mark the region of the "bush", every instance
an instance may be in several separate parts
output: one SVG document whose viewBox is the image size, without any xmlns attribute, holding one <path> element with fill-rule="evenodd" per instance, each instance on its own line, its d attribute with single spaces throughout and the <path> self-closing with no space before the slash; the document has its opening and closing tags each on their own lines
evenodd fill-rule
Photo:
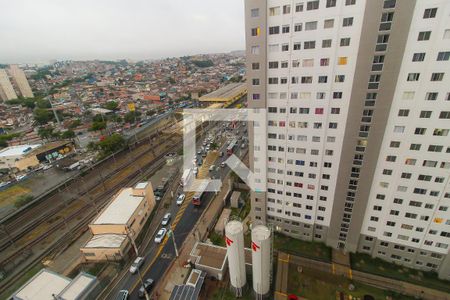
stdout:
<svg viewBox="0 0 450 300">
<path fill-rule="evenodd" d="M 21 195 L 17 197 L 14 204 L 16 208 L 20 208 L 20 207 L 24 206 L 29 203 L 33 200 L 33 196 L 28 194 L 26 195 Z"/>
</svg>

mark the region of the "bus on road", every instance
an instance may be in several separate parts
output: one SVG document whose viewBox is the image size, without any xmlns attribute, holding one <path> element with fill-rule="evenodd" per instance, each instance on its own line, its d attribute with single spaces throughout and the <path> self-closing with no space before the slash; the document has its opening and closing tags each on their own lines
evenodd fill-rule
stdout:
<svg viewBox="0 0 450 300">
<path fill-rule="evenodd" d="M 205 190 L 208 185 L 208 183 L 207 182 L 203 182 L 199 187 L 195 193 L 192 200 L 192 204 L 195 206 L 200 206 L 202 202 L 202 201 L 207 194 L 209 192 L 205 191 Z"/>
<path fill-rule="evenodd" d="M 228 145 L 227 149 L 227 153 L 228 155 L 232 155 L 235 147 L 236 147 L 237 141 L 237 139 L 233 139 L 229 145 Z"/>
<path fill-rule="evenodd" d="M 182 186 L 187 186 L 192 177 L 192 168 L 190 168 L 185 170 L 184 171 L 181 180 L 180 185 Z"/>
</svg>

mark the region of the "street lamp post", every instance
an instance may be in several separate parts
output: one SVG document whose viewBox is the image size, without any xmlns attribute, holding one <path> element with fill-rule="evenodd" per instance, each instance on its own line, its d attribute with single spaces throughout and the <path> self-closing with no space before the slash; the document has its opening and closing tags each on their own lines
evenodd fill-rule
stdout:
<svg viewBox="0 0 450 300">
<path fill-rule="evenodd" d="M 131 231 L 128 225 L 126 227 L 126 234 L 132 245 L 136 254 L 136 257 L 139 257 L 138 250 L 135 241 L 131 236 Z M 147 290 L 146 290 L 142 276 L 141 272 L 140 274 L 139 266 L 137 269 L 139 279 L 143 288 L 146 300 L 150 300 Z"/>
<path fill-rule="evenodd" d="M 179 255 L 179 254 L 175 239 L 174 233 L 171 226 L 169 228 L 169 234 L 172 238 L 173 243 L 175 251 L 176 256 L 178 259 Z"/>
</svg>

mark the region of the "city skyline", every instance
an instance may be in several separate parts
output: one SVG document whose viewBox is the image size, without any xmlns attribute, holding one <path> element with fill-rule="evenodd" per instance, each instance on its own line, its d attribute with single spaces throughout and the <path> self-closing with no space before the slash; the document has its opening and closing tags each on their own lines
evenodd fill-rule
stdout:
<svg viewBox="0 0 450 300">
<path fill-rule="evenodd" d="M 154 2 L 137 1 L 131 6 L 121 2 L 114 3 L 103 1 L 92 3 L 80 1 L 75 2 L 33 1 L 24 0 L 15 2 L 0 1 L 0 34 L 3 46 L 0 50 L 0 63 L 46 63 L 52 60 L 92 60 L 96 59 L 113 60 L 120 59 L 139 60 L 156 59 L 208 53 L 220 53 L 245 49 L 243 3 L 237 0 L 227 2 L 227 5 L 219 5 L 219 1 L 191 1 L 187 7 L 182 1 Z"/>
</svg>

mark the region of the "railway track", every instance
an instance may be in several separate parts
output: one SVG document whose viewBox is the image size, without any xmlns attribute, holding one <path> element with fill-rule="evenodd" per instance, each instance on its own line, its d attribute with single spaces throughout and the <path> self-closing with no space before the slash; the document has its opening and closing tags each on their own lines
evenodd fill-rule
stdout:
<svg viewBox="0 0 450 300">
<path fill-rule="evenodd" d="M 71 241 L 70 239 L 86 228 L 92 218 L 107 204 L 111 197 L 122 187 L 144 177 L 150 176 L 164 164 L 165 160 L 164 158 L 167 153 L 177 151 L 182 148 L 182 140 L 179 132 L 174 130 L 164 134 L 158 134 L 157 137 L 164 142 L 158 146 L 152 145 L 147 145 L 147 149 L 141 150 L 134 158 L 128 158 L 128 162 L 123 165 L 109 174 L 110 181 L 103 182 L 103 186 L 99 186 L 98 183 L 91 184 L 91 189 L 87 188 L 83 191 L 78 190 L 76 194 L 79 198 L 74 197 L 71 201 L 76 199 L 83 200 L 84 204 L 79 207 L 63 218 L 53 217 L 50 225 L 45 228 L 45 231 L 32 238 L 29 238 L 30 232 L 27 228 L 35 229 L 40 225 L 44 224 L 48 217 L 62 210 L 69 208 L 71 203 L 65 203 L 65 205 L 59 205 L 49 209 L 48 204 L 44 205 L 45 213 L 31 223 L 17 231 L 14 237 L 10 235 L 8 238 L 17 240 L 26 237 L 26 242 L 18 247 L 16 242 L 14 242 L 16 248 L 9 254 L 4 253 L 0 258 L 0 270 L 7 270 L 5 266 L 13 266 L 15 272 L 0 282 L 0 290 L 3 290 L 10 282 L 19 278 L 21 273 L 17 270 L 25 271 L 47 256 Z M 32 248 L 41 243 L 48 245 L 44 251 L 40 251 L 35 257 L 29 258 L 34 255 Z M 27 253 L 32 253 L 18 263 L 13 262 L 19 257 Z M 66 228 L 65 232 L 61 233 L 60 236 L 54 237 L 61 228 Z M 151 159 L 145 157 L 149 152 L 153 152 L 153 158 Z M 140 167 L 131 171 L 132 165 L 139 165 Z M 118 174 L 127 169 L 129 172 L 124 175 Z M 68 225 L 71 221 L 76 222 L 72 226 Z M 5 247 L 12 246 L 12 242 Z M 82 201 L 76 201 L 74 203 L 80 203 Z M 91 201 L 86 200 L 87 196 Z M 201 133 L 197 133 L 197 138 Z M 77 185 L 77 181 L 72 184 Z M 157 151 L 159 154 L 155 155 Z"/>
<path fill-rule="evenodd" d="M 79 176 L 73 179 L 64 188 L 60 188 L 38 202 L 17 214 L 13 218 L 9 218 L 2 222 L 0 230 L 3 234 L 0 237 L 0 252 L 11 246 L 14 247 L 14 243 L 31 229 L 54 215 L 79 197 L 90 193 L 94 194 L 97 186 L 105 182 L 105 177 L 114 177 L 124 169 L 135 163 L 135 161 L 149 152 L 154 146 L 146 142 L 157 136 L 156 134 L 137 143 L 133 152 L 129 151 L 123 151 L 99 165 L 95 169 L 91 167 L 90 171 L 84 176 Z M 111 165 L 117 166 L 119 160 L 122 160 L 122 164 L 114 169 L 110 169 Z M 81 183 L 85 188 L 84 192 L 80 190 Z M 91 197 L 95 195 L 88 194 Z M 133 157 L 128 156 L 133 154 Z"/>
<path fill-rule="evenodd" d="M 159 146 L 159 154 L 155 155 L 151 159 L 145 158 L 146 152 L 141 153 L 138 158 L 131 160 L 132 164 L 143 163 L 140 167 L 128 173 L 119 180 L 95 196 L 91 197 L 96 204 L 97 209 L 93 209 L 93 203 L 86 202 L 68 215 L 64 219 L 60 219 L 52 223 L 46 230 L 35 238 L 29 240 L 19 248 L 17 248 L 9 255 L 2 255 L 2 266 L 6 266 L 8 263 L 14 265 L 13 262 L 18 256 L 22 255 L 28 251 L 32 252 L 31 248 L 51 238 L 56 241 L 56 246 L 54 243 L 50 243 L 46 250 L 38 255 L 26 264 L 23 261 L 17 265 L 23 265 L 20 269 L 24 269 L 40 260 L 51 252 L 55 250 L 56 247 L 63 239 L 66 243 L 68 238 L 72 238 L 78 231 L 85 229 L 90 220 L 107 204 L 111 197 L 124 186 L 135 183 L 144 176 L 150 176 L 160 168 L 165 162 L 165 156 L 168 150 L 173 150 L 173 144 L 182 147 L 175 135 L 166 138 L 164 143 Z M 15 276 L 9 276 L 0 282 L 0 289 L 3 289 L 10 281 L 15 279 Z M 65 227 L 67 232 L 63 232 L 59 237 L 51 237 L 60 230 Z M 70 229 L 66 228 L 71 221 L 77 222 Z M 17 273 L 17 266 L 14 266 L 14 272 Z M 124 171 L 127 167 L 122 167 Z M 40 219 L 40 224 L 44 221 Z M 89 192 L 87 189 L 84 194 Z M 131 165 L 127 163 L 128 168 Z M 39 224 L 34 225 L 39 227 Z"/>
</svg>

